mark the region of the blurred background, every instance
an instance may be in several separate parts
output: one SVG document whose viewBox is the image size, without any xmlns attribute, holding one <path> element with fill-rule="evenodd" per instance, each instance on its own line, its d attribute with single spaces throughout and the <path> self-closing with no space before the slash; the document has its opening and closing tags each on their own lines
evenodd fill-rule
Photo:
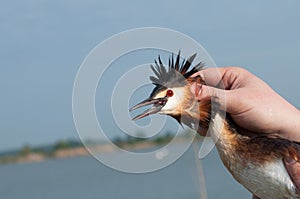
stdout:
<svg viewBox="0 0 300 199">
<path fill-rule="evenodd" d="M 63 0 L 59 1 L 33 0 L 1 1 L 0 6 L 0 44 L 0 88 L 1 92 L 0 109 L 0 164 L 0 188 L 1 198 L 122 198 L 201 198 L 199 174 L 193 149 L 189 149 L 178 161 L 163 170 L 146 174 L 128 174 L 119 172 L 104 166 L 94 159 L 83 149 L 75 128 L 72 115 L 72 90 L 77 71 L 84 59 L 93 48 L 107 38 L 122 31 L 138 27 L 153 26 L 168 28 L 179 31 L 193 38 L 205 48 L 218 66 L 234 65 L 244 67 L 267 82 L 270 86 L 295 106 L 300 108 L 299 76 L 300 69 L 298 65 L 299 58 L 300 34 L 300 2 L 295 0 L 281 1 L 188 1 L 175 2 L 171 1 L 98 1 L 94 0 L 80 1 Z M 245 189 L 235 182 L 225 169 L 219 159 L 217 154 L 214 150 L 209 156 L 202 160 L 208 198 L 250 198 L 250 194 Z M 111 139 L 120 145 L 129 142 L 135 143 L 139 141 L 112 133 Z M 157 52 L 150 52 L 151 56 L 145 56 L 141 59 L 151 63 L 156 56 Z M 111 132 L 117 131 L 109 118 L 106 123 Z M 168 141 L 170 135 L 167 131 L 163 137 L 154 142 Z M 129 69 L 131 64 L 136 64 L 133 56 L 126 61 Z M 98 108 L 101 109 L 100 93 L 97 93 Z M 150 87 L 142 96 L 146 96 L 152 88 Z M 103 89 L 109 90 L 109 86 Z"/>
</svg>

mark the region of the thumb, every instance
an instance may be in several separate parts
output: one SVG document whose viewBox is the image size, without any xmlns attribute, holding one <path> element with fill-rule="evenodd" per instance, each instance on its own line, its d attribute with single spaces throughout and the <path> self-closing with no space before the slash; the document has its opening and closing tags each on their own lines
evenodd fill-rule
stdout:
<svg viewBox="0 0 300 199">
<path fill-rule="evenodd" d="M 233 91 L 227 90 L 225 90 L 209 86 L 196 83 L 195 83 L 191 85 L 191 92 L 195 95 L 196 99 L 200 101 L 204 99 L 211 98 L 211 100 L 212 100 L 218 103 L 220 107 L 220 109 L 226 111 L 230 113 L 231 112 L 236 108 L 237 99 L 240 99 L 236 97 L 234 97 Z"/>
<path fill-rule="evenodd" d="M 300 186 L 300 163 L 295 160 L 290 158 L 285 158 L 287 159 L 284 159 L 285 166 L 292 180 L 297 188 L 298 190 Z"/>
</svg>

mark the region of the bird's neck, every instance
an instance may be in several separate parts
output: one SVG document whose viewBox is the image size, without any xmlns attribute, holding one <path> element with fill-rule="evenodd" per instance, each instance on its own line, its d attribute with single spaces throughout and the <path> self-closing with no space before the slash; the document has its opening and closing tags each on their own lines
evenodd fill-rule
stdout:
<svg viewBox="0 0 300 199">
<path fill-rule="evenodd" d="M 230 157 L 236 155 L 237 150 L 239 150 L 241 146 L 247 147 L 244 142 L 245 138 L 249 138 L 248 132 L 246 132 L 242 129 L 237 126 L 230 118 L 232 118 L 224 111 L 220 110 L 218 104 L 213 104 L 210 99 L 205 99 L 197 102 L 197 106 L 198 112 L 194 110 L 196 106 L 191 100 L 190 104 L 192 104 L 191 108 L 187 110 L 192 117 L 192 121 L 199 121 L 198 126 L 193 125 L 193 128 L 199 132 L 202 136 L 204 134 L 203 131 L 209 136 L 213 139 L 219 152 L 221 157 L 225 157 L 231 159 L 235 159 Z"/>
<path fill-rule="evenodd" d="M 193 93 L 191 93 L 189 87 L 187 86 L 185 94 L 184 101 L 178 106 L 180 110 L 178 110 L 180 116 L 175 118 L 181 123 L 183 123 L 192 128 L 196 130 L 199 134 L 204 135 L 206 134 L 212 137 L 217 146 L 218 147 L 223 149 L 230 150 L 240 144 L 241 140 L 243 140 L 244 134 L 249 134 L 240 128 L 231 121 L 229 114 L 226 114 L 226 112 L 221 110 L 217 102 L 212 101 L 210 97 L 198 101 L 195 97 Z"/>
<path fill-rule="evenodd" d="M 230 125 L 227 119 L 226 118 L 226 113 L 224 112 L 217 112 L 210 115 L 212 115 L 212 116 L 209 128 L 207 133 L 210 137 L 211 136 L 217 147 L 219 151 L 219 149 L 222 151 L 226 151 L 226 153 L 233 151 L 237 146 L 240 142 L 239 136 Z"/>
<path fill-rule="evenodd" d="M 185 95 L 185 99 L 180 105 L 180 110 L 178 111 L 181 118 L 181 122 L 194 129 L 199 133 L 201 134 L 208 129 L 211 118 L 211 102 L 210 98 L 207 98 L 199 101 L 195 99 L 195 96 L 189 91 L 190 89 L 189 88 L 185 90 L 188 90 Z"/>
</svg>

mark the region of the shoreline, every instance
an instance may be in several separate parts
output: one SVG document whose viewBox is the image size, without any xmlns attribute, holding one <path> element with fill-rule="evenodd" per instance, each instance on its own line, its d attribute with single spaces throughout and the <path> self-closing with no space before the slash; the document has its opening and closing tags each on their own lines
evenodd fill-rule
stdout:
<svg viewBox="0 0 300 199">
<path fill-rule="evenodd" d="M 0 156 L 0 165 L 15 164 L 29 163 L 33 163 L 45 161 L 49 159 L 60 159 L 72 157 L 83 156 L 87 156 L 91 154 L 87 148 L 83 145 L 78 143 L 72 146 L 67 145 L 66 142 L 61 141 L 56 144 L 56 149 L 55 147 L 50 150 L 43 150 L 42 148 L 36 149 L 38 148 L 30 148 L 29 146 L 25 146 L 21 149 L 12 154 L 8 153 Z M 166 136 L 155 140 L 137 140 L 129 142 L 127 141 L 119 141 L 113 145 L 110 143 L 104 143 L 92 144 L 88 147 L 93 150 L 91 151 L 103 153 L 111 153 L 116 151 L 117 147 L 127 151 L 152 149 L 152 148 L 167 144 L 172 141 L 174 137 L 170 136 Z M 181 136 L 175 143 L 181 143 L 187 140 L 187 136 Z"/>
<path fill-rule="evenodd" d="M 76 147 L 64 149 L 60 149 L 55 151 L 51 154 L 50 155 L 48 154 L 36 152 L 31 152 L 25 155 L 15 155 L 17 156 L 9 155 L 1 157 L 0 158 L 0 165 L 15 164 L 32 163 L 36 163 L 45 161 L 49 159 L 61 159 L 66 158 L 84 156 L 88 156 L 92 154 L 87 150 L 85 146 L 78 146 L 80 147 Z M 139 150 L 152 148 L 160 145 L 162 144 L 156 144 L 152 142 L 138 142 L 140 143 L 128 144 L 123 144 L 121 148 L 125 150 Z M 112 146 L 109 144 L 100 144 L 98 145 L 92 146 L 94 151 L 101 152 L 110 153 L 116 151 L 114 146 Z"/>
</svg>

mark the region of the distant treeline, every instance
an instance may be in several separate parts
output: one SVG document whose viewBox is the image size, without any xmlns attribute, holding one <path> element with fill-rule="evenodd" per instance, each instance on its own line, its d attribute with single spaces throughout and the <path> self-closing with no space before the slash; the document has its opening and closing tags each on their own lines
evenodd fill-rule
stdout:
<svg viewBox="0 0 300 199">
<path fill-rule="evenodd" d="M 25 157 L 31 154 L 40 154 L 44 156 L 45 157 L 52 157 L 56 151 L 63 149 L 74 148 L 83 146 L 81 142 L 76 140 L 60 140 L 53 144 L 46 145 L 33 147 L 28 144 L 26 144 L 22 147 L 19 149 L 8 151 L 7 151 L 0 153 L 0 163 L 6 163 L 15 162 L 20 158 Z"/>
<path fill-rule="evenodd" d="M 138 143 L 145 142 L 151 142 L 155 144 L 155 145 L 159 145 L 169 142 L 173 139 L 174 136 L 175 135 L 170 132 L 167 132 L 160 135 L 154 136 L 150 138 L 145 138 L 145 137 L 144 133 L 137 133 L 136 136 L 132 136 L 128 135 L 127 136 L 122 138 L 118 138 L 118 137 L 113 139 L 112 142 L 118 146 L 121 147 L 125 145 Z"/>
<path fill-rule="evenodd" d="M 60 140 L 55 143 L 50 145 L 35 147 L 30 147 L 29 145 L 25 145 L 19 150 L 19 154 L 25 156 L 30 153 L 40 153 L 45 154 L 51 156 L 55 151 L 63 149 L 74 148 L 83 146 L 82 142 L 78 140 Z"/>
<path fill-rule="evenodd" d="M 17 162 L 21 158 L 28 157 L 31 155 L 37 154 L 45 158 L 49 158 L 54 157 L 56 152 L 62 150 L 83 147 L 83 143 L 79 140 L 70 139 L 68 140 L 60 140 L 52 144 L 45 145 L 41 146 L 31 146 L 28 144 L 26 144 L 22 147 L 20 149 L 8 151 L 0 153 L 0 163 L 4 163 Z M 142 142 L 152 143 L 155 145 L 159 145 L 167 143 L 171 141 L 176 134 L 169 132 L 165 132 L 154 136 L 149 138 L 145 138 L 145 134 L 140 132 L 141 133 L 136 133 L 136 136 L 132 136 L 128 135 L 121 137 L 115 137 L 110 140 L 119 147 L 124 147 L 133 146 L 138 143 L 144 143 Z M 102 141 L 98 141 L 90 140 L 86 142 L 89 144 L 93 144 L 97 145 L 106 144 L 106 143 Z"/>
</svg>

